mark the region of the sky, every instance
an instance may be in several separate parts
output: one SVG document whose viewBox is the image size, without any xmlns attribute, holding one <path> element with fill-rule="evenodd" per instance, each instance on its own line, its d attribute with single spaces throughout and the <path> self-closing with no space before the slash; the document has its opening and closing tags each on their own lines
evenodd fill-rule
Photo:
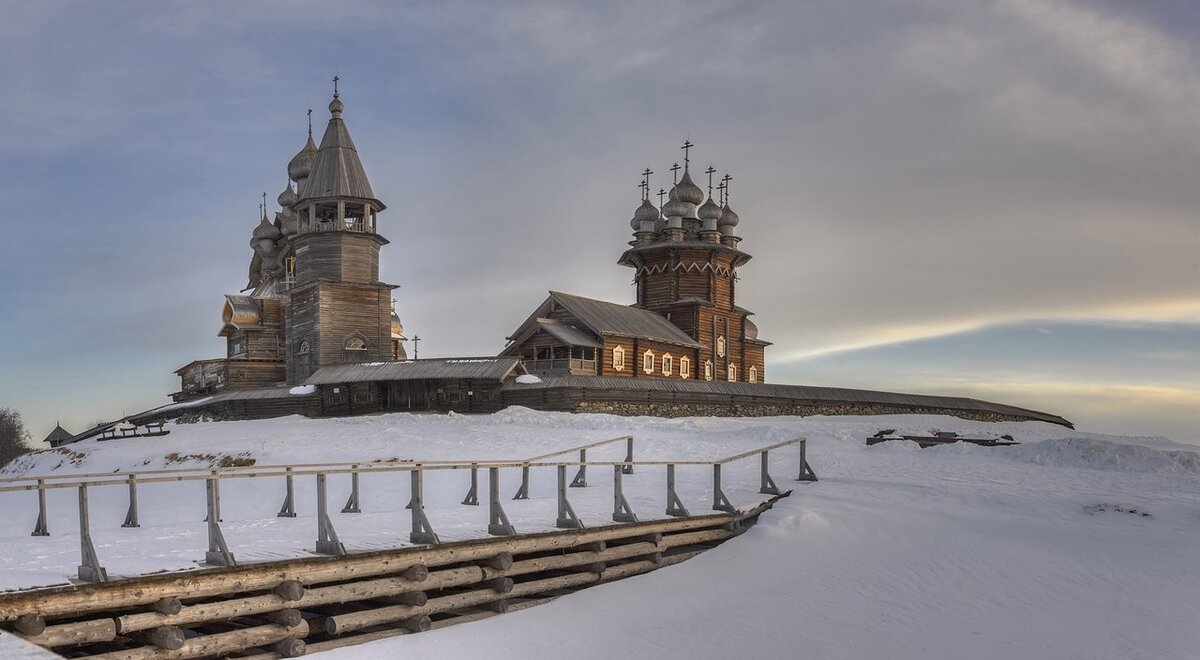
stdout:
<svg viewBox="0 0 1200 660">
<path fill-rule="evenodd" d="M 692 164 L 730 173 L 743 249 L 756 257 L 741 270 L 738 295 L 768 341 L 767 381 L 981 397 L 1061 414 L 1083 429 L 1200 442 L 1194 411 L 1200 402 L 1200 11 L 1190 0 L 1150 2 L 1017 0 L 965 3 L 906 0 L 871 2 L 215 2 L 0 2 L 0 223 L 0 406 L 18 409 L 37 440 L 60 420 L 70 431 L 162 404 L 179 385 L 173 371 L 191 360 L 224 355 L 218 332 L 224 295 L 244 288 L 261 192 L 272 202 L 286 183 L 285 163 L 304 145 L 308 107 L 321 134 L 334 75 L 340 76 L 346 119 L 377 196 L 389 206 L 380 216 L 383 280 L 397 285 L 398 311 L 424 356 L 492 355 L 550 289 L 632 303 L 632 272 L 615 263 L 627 242 L 642 168 L 653 168 L 652 187 L 665 187 L 684 138 L 695 143 Z"/>
</svg>

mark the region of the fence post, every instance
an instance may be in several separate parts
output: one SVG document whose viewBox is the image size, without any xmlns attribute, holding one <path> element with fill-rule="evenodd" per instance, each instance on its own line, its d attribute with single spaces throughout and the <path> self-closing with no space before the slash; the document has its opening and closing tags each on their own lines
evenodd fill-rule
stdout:
<svg viewBox="0 0 1200 660">
<path fill-rule="evenodd" d="M 319 472 L 316 476 L 317 492 L 317 506 L 318 538 L 315 549 L 318 554 L 345 555 L 346 551 L 336 532 L 328 514 L 327 491 L 327 475 Z"/>
<path fill-rule="evenodd" d="M 294 504 L 294 490 L 293 469 L 290 467 L 286 467 L 286 494 L 285 499 L 277 517 L 288 517 L 293 518 L 297 516 Z"/>
<path fill-rule="evenodd" d="M 415 544 L 436 544 L 440 542 L 437 536 L 433 531 L 424 511 L 423 500 L 423 479 L 421 467 L 417 465 L 411 471 L 411 496 L 409 504 L 411 509 L 411 524 L 410 541 Z"/>
<path fill-rule="evenodd" d="M 570 487 L 587 487 L 586 472 L 587 468 L 586 459 L 586 448 L 580 450 L 580 455 L 579 459 L 580 463 L 579 469 L 570 484 Z"/>
<path fill-rule="evenodd" d="M 213 565 L 235 566 L 236 562 L 226 543 L 219 525 L 221 519 L 220 508 L 220 497 L 218 473 L 215 469 L 205 481 L 206 485 L 207 520 L 208 534 L 208 550 L 205 556 L 205 563 Z"/>
<path fill-rule="evenodd" d="M 799 464 L 800 462 L 798 481 L 814 482 L 819 480 L 811 468 L 806 459 L 806 439 L 802 438 L 799 441 Z"/>
<path fill-rule="evenodd" d="M 558 514 L 556 522 L 556 527 L 564 529 L 582 529 L 583 525 L 573 509 L 567 498 L 566 465 L 557 465 L 557 488 Z"/>
<path fill-rule="evenodd" d="M 137 485 L 136 480 L 136 476 L 131 474 L 128 478 L 128 485 L 129 503 L 126 518 L 122 525 L 125 528 L 135 528 L 140 527 L 138 516 Z"/>
<path fill-rule="evenodd" d="M 351 482 L 351 493 L 345 505 L 341 511 L 343 513 L 361 513 L 359 498 L 360 494 L 359 485 L 359 465 L 352 465 Z"/>
<path fill-rule="evenodd" d="M 489 495 L 490 505 L 488 533 L 492 535 L 503 536 L 515 535 L 515 531 L 508 519 L 500 503 L 499 472 L 499 467 L 489 467 Z"/>
<path fill-rule="evenodd" d="M 637 522 L 637 517 L 632 511 L 626 499 L 623 494 L 622 485 L 623 465 L 614 465 L 614 507 L 613 520 L 616 522 Z"/>
<path fill-rule="evenodd" d="M 723 492 L 721 484 L 721 463 L 713 463 L 713 509 L 719 511 L 729 512 L 731 513 L 735 511 L 735 507 L 733 507 Z"/>
<path fill-rule="evenodd" d="M 529 499 L 529 465 L 525 463 L 522 467 L 522 483 L 518 490 L 512 499 L 517 500 Z"/>
<path fill-rule="evenodd" d="M 676 517 L 688 517 L 690 514 L 678 496 L 675 489 L 675 464 L 667 464 L 667 500 L 666 515 Z"/>
<path fill-rule="evenodd" d="M 780 491 L 771 477 L 768 470 L 768 461 L 769 463 L 768 451 L 763 451 L 761 454 L 760 479 L 760 494 L 780 495 Z"/>
<path fill-rule="evenodd" d="M 633 467 L 632 463 L 634 459 L 633 451 L 633 445 L 634 439 L 631 435 L 626 438 L 627 444 L 627 451 L 625 461 L 628 464 L 623 467 L 624 474 L 633 474 Z"/>
<path fill-rule="evenodd" d="M 35 528 L 30 536 L 49 536 L 45 489 L 45 483 L 43 479 L 37 479 L 38 489 L 38 494 L 39 514 L 35 524 Z"/>
<path fill-rule="evenodd" d="M 479 504 L 478 495 L 478 465 L 472 462 L 470 470 L 470 487 L 468 492 L 462 503 L 464 505 L 470 505 L 475 506 Z"/>
<path fill-rule="evenodd" d="M 106 570 L 100 565 L 90 534 L 90 525 L 87 488 L 86 484 L 81 484 L 78 489 L 81 554 L 81 563 L 78 569 L 78 576 L 80 580 L 88 582 L 104 582 L 108 580 Z"/>
</svg>

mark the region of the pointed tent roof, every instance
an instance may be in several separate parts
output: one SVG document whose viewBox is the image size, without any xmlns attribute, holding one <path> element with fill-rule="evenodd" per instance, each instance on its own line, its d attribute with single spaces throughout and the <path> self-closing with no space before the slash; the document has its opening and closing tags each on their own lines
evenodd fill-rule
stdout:
<svg viewBox="0 0 1200 660">
<path fill-rule="evenodd" d="M 381 210 L 386 207 L 375 197 L 353 141 L 346 125 L 341 117 L 342 103 L 336 96 L 330 106 L 331 116 L 308 176 L 304 181 L 299 196 L 299 201 L 328 198 L 356 198 L 371 201 L 374 207 Z"/>
<path fill-rule="evenodd" d="M 60 443 L 73 437 L 74 435 L 56 423 L 56 427 L 47 435 L 44 441 L 52 447 L 56 447 Z"/>
</svg>

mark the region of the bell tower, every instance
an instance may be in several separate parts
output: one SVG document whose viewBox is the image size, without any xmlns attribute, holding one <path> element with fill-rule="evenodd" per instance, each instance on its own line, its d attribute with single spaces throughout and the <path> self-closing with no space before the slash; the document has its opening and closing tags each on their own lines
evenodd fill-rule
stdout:
<svg viewBox="0 0 1200 660">
<path fill-rule="evenodd" d="M 292 252 L 285 261 L 287 371 L 289 384 L 300 384 L 321 366 L 358 362 L 386 361 L 393 358 L 391 292 L 396 287 L 379 281 L 379 250 L 389 242 L 377 230 L 377 215 L 387 207 L 375 197 L 342 115 L 344 108 L 334 77 L 334 96 L 328 107 L 331 115 L 319 147 L 313 149 L 312 139 L 289 165 L 289 176 L 298 183 L 297 199 L 293 207 L 297 232 L 291 239 Z"/>
</svg>

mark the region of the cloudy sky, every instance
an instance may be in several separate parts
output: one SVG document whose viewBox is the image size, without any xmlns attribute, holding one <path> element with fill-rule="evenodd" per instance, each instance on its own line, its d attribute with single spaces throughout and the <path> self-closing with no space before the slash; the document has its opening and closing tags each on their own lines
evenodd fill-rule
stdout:
<svg viewBox="0 0 1200 660">
<path fill-rule="evenodd" d="M 685 137 L 697 144 L 693 163 L 731 172 L 744 249 L 756 256 L 742 271 L 738 301 L 752 310 L 769 348 L 767 380 L 974 396 L 1061 413 L 1083 429 L 1200 440 L 1200 53 L 1200 10 L 1189 0 L 1152 2 L 1017 0 L 989 2 L 379 2 L 77 3 L 0 1 L 0 189 L 5 239 L 0 246 L 0 406 L 17 407 L 38 439 L 59 419 L 70 429 L 158 405 L 179 385 L 172 371 L 193 359 L 219 356 L 222 295 L 243 288 L 261 191 L 273 200 L 286 184 L 285 164 L 304 143 L 307 107 L 322 131 L 333 75 L 341 76 L 346 119 L 385 212 L 383 279 L 397 284 L 400 315 L 425 356 L 493 354 L 550 288 L 616 301 L 632 302 L 631 272 L 615 263 L 627 239 L 641 169 L 666 173 Z"/>
</svg>

